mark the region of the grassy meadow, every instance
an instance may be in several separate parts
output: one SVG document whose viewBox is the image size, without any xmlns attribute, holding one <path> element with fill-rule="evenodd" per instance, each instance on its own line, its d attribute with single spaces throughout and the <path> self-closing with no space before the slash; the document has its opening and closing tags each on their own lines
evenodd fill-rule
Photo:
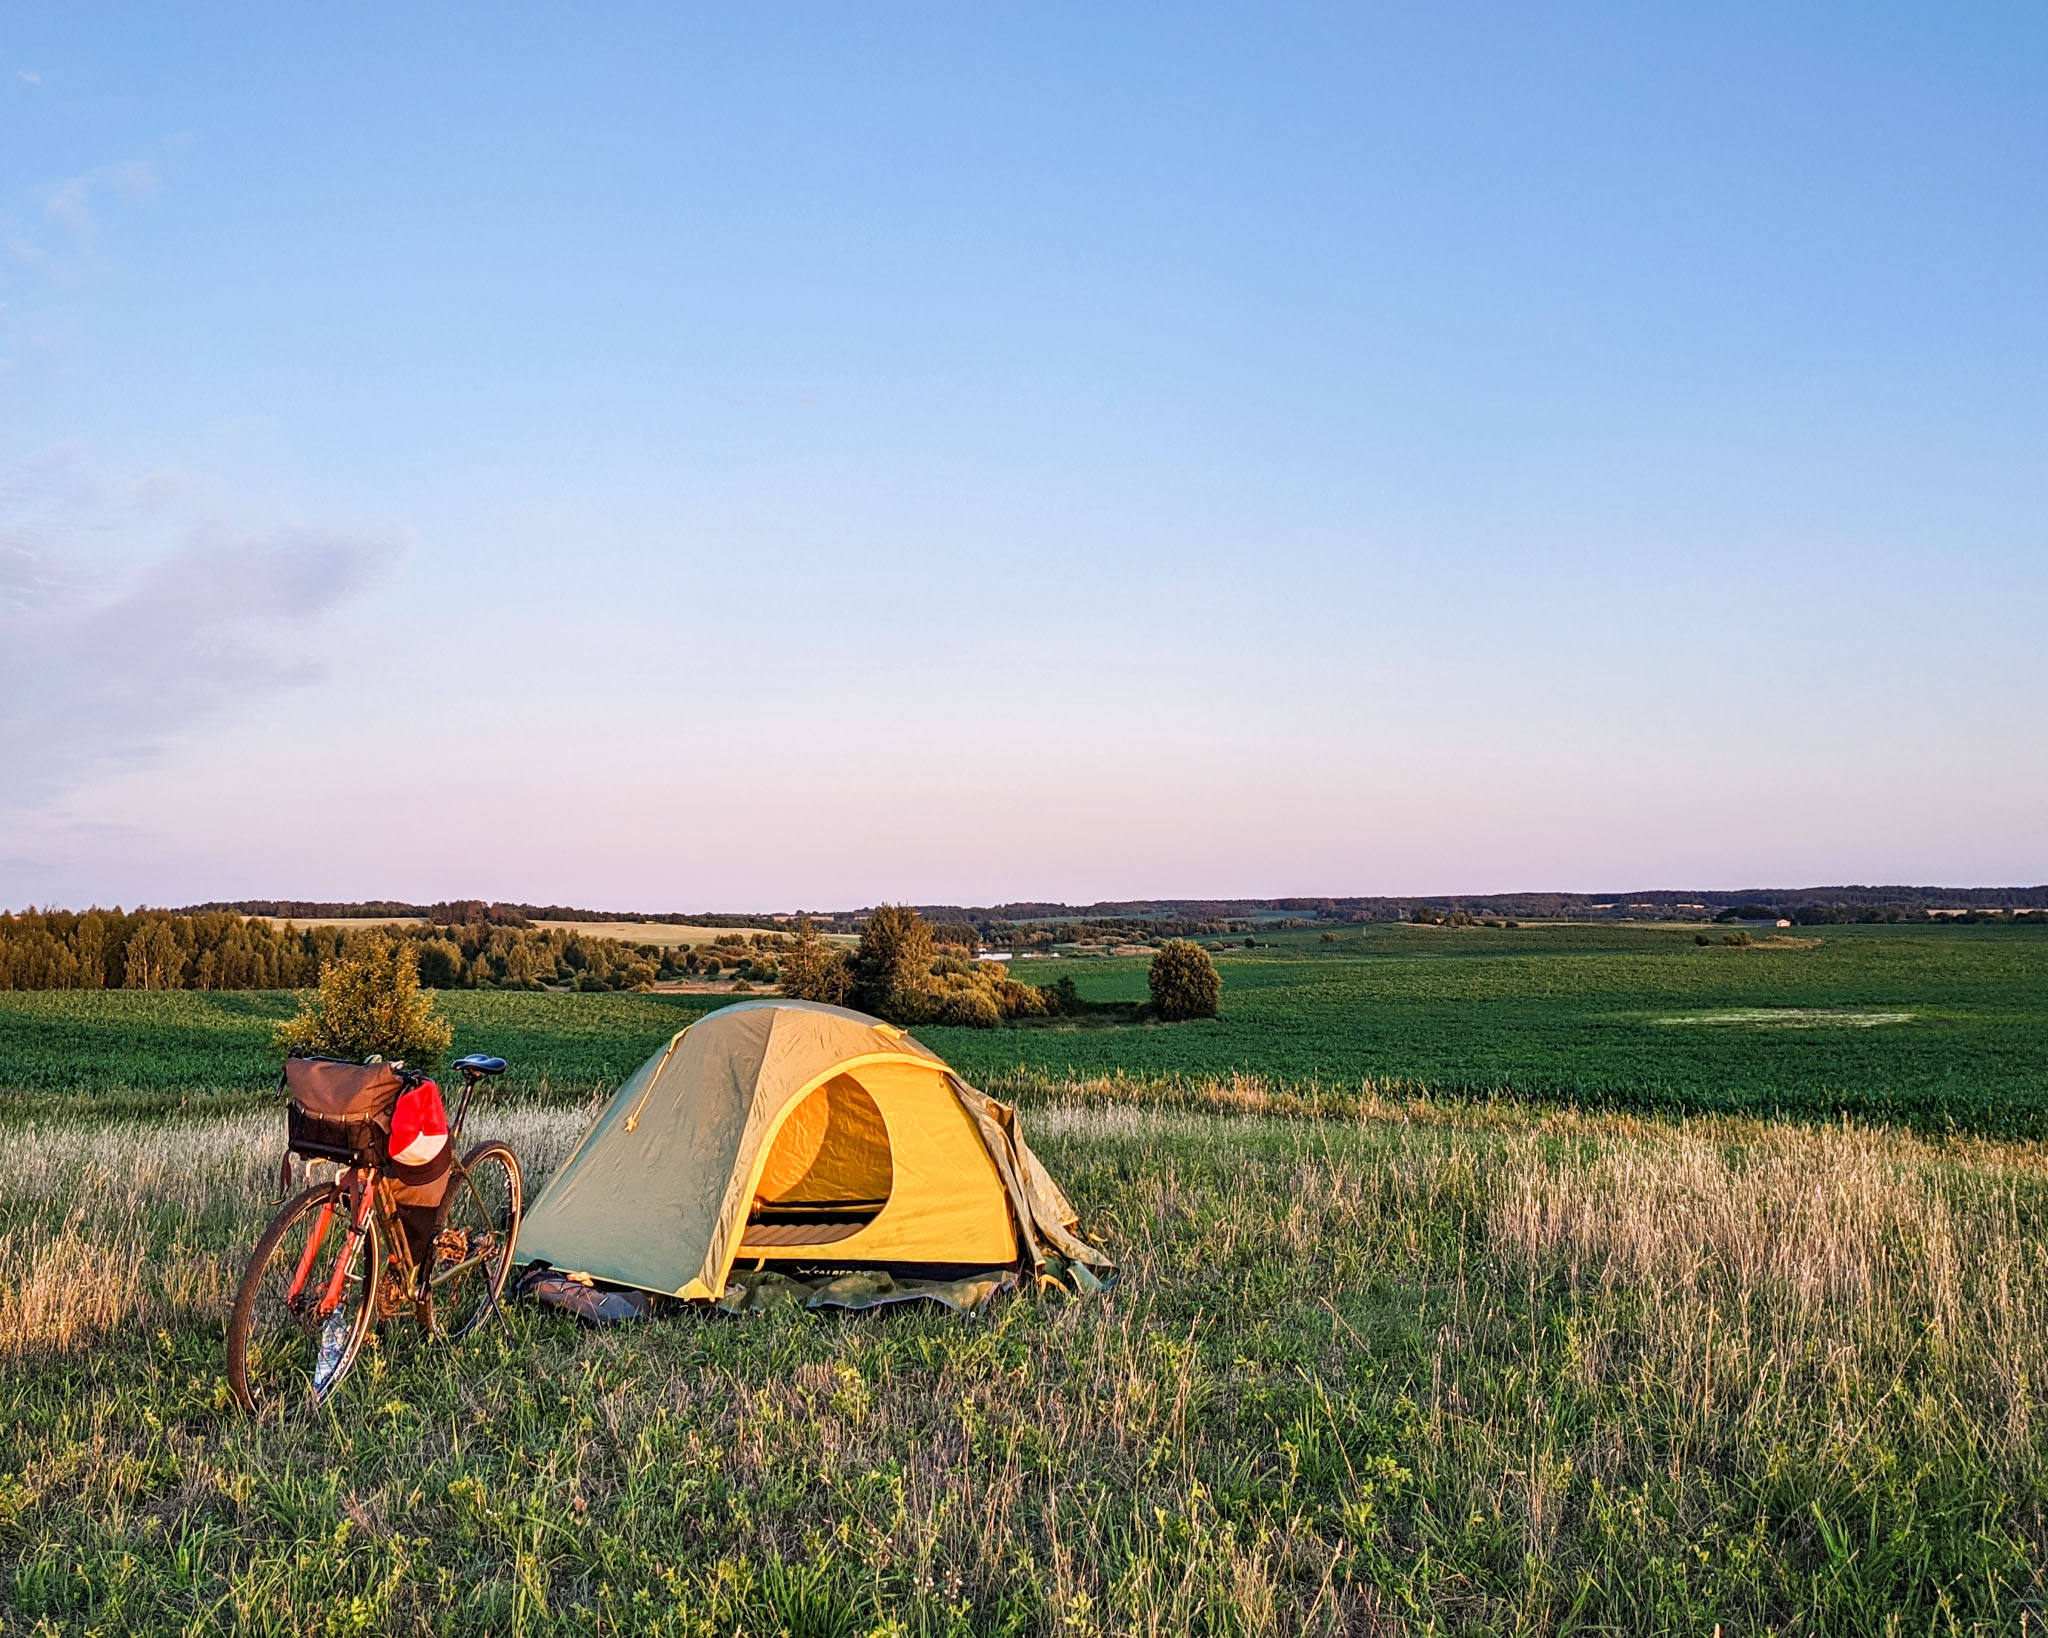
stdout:
<svg viewBox="0 0 2048 1638">
<path fill-rule="evenodd" d="M 221 1371 L 221 1314 L 245 1248 L 270 1209 L 277 1123 L 264 1113 L 17 1124 L 0 1133 L 0 1619 L 16 1632 L 1328 1633 L 1995 1633 L 2046 1611 L 2048 1433 L 2038 1376 L 2048 1337 L 2048 1166 L 2038 1147 L 1863 1129 L 1370 1099 L 1341 1122 L 1073 1096 L 1029 1111 L 1034 1143 L 1123 1259 L 1122 1283 L 1102 1300 L 1013 1299 L 977 1321 L 934 1315 L 695 1317 L 594 1335 L 534 1311 L 451 1354 L 394 1325 L 317 1424 L 262 1430 L 232 1411 Z M 544 1175 L 575 1135 L 580 1111 L 526 1104 L 487 1117 Z"/>
<path fill-rule="evenodd" d="M 268 1100 L 284 994 L 4 993 L 0 1013 L 0 1632 L 1022 1634 L 1224 1633 L 2019 1634 L 2048 1617 L 2048 1146 L 2048 938 L 2021 928 L 1826 929 L 1820 941 L 1736 950 L 1663 927 L 1580 927 L 1292 933 L 1222 955 L 1224 1015 L 1212 1024 L 919 1032 L 974 1079 L 1020 1097 L 1031 1139 L 1124 1271 L 1103 1299 L 1015 1298 L 970 1321 L 938 1314 L 696 1316 L 595 1334 L 538 1311 L 453 1352 L 391 1326 L 316 1424 L 257 1429 L 233 1411 L 222 1372 L 223 1315 L 248 1249 L 271 1210 L 283 1120 Z M 472 1130 L 511 1139 L 537 1184 L 568 1150 L 594 1101 L 714 996 L 449 992 L 457 1049 L 503 1051 L 516 1065 Z M 1107 1001 L 1142 994 L 1142 961 L 1095 959 L 1022 964 Z"/>
</svg>

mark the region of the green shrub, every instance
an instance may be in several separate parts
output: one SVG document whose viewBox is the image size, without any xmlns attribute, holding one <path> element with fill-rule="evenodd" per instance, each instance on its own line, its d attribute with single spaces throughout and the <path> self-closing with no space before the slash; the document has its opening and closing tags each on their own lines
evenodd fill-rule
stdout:
<svg viewBox="0 0 2048 1638">
<path fill-rule="evenodd" d="M 416 943 L 371 933 L 351 940 L 346 953 L 328 962 L 321 971 L 318 990 L 303 998 L 299 1015 L 278 1026 L 273 1039 L 277 1047 L 359 1061 L 376 1056 L 391 1062 L 429 1064 L 445 1052 L 453 1038 L 453 1026 L 437 1014 L 432 996 L 419 988 Z"/>
<path fill-rule="evenodd" d="M 1154 1010 L 1166 1022 L 1215 1017 L 1220 1003 L 1221 978 L 1208 953 L 1192 941 L 1175 939 L 1163 944 L 1148 969 L 1148 985 Z"/>
<path fill-rule="evenodd" d="M 944 1025 L 975 1027 L 995 1027 L 1003 1021 L 1003 1013 L 995 998 L 985 987 L 964 985 L 935 993 L 931 1003 L 929 1022 Z"/>
</svg>

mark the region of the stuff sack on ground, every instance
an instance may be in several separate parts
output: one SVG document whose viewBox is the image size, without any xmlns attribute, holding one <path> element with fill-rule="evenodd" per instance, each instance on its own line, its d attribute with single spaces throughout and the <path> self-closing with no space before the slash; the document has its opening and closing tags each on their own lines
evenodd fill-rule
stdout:
<svg viewBox="0 0 2048 1638">
<path fill-rule="evenodd" d="M 514 1286 L 513 1297 L 568 1314 L 586 1326 L 597 1328 L 654 1317 L 656 1299 L 647 1292 L 597 1287 L 587 1280 L 554 1270 L 544 1264 L 531 1265 Z"/>
</svg>

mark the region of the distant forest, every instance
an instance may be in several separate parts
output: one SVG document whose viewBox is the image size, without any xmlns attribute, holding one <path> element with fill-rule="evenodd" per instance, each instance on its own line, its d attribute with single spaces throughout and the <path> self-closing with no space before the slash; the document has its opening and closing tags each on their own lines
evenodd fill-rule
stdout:
<svg viewBox="0 0 2048 1638">
<path fill-rule="evenodd" d="M 1799 921 L 1802 910 L 1812 919 L 1856 920 L 1865 912 L 1884 912 L 1869 919 L 1925 919 L 1929 914 L 2048 909 L 2048 884 L 2028 887 L 1826 886 L 1805 888 L 1721 890 L 1644 890 L 1605 892 L 1201 900 L 1109 901 L 1084 906 L 1031 902 L 1008 903 L 991 907 L 918 906 L 928 920 L 969 922 L 979 928 L 1035 928 L 1045 923 L 1106 928 L 1138 924 L 1190 932 L 1243 932 L 1292 926 L 1413 920 L 1419 910 L 1521 920 L 1706 920 L 1739 908 Z"/>
<path fill-rule="evenodd" d="M 1171 937 L 1203 937 L 1346 924 L 1427 919 L 1432 915 L 1525 920 L 1639 920 L 1788 919 L 1800 924 L 1926 920 L 1929 916 L 2048 910 L 2048 884 L 2028 887 L 1836 886 L 1739 890 L 1643 890 L 1590 894 L 1524 892 L 1495 895 L 1107 901 L 1081 906 L 1031 900 L 986 906 L 915 905 L 924 919 L 949 932 L 944 941 L 1020 951 L 1077 943 L 1149 942 Z M 184 913 L 223 910 L 277 918 L 415 916 L 440 925 L 494 924 L 522 927 L 541 921 L 600 922 L 632 921 L 766 931 L 788 930 L 791 916 L 721 912 L 644 912 L 462 900 L 429 905 L 382 902 L 245 901 L 197 906 Z M 822 933 L 859 933 L 869 909 L 804 912 Z"/>
<path fill-rule="evenodd" d="M 295 926 L 288 920 L 247 920 L 236 911 L 36 911 L 0 915 L 0 990 L 104 989 L 161 990 L 303 989 L 317 982 L 321 966 L 358 938 L 401 937 L 414 945 L 421 982 L 431 989 L 470 988 L 613 990 L 644 988 L 664 979 L 733 977 L 763 983 L 776 982 L 781 954 L 796 942 L 785 934 L 734 929 L 697 946 L 664 948 L 493 921 L 482 905 L 473 919 L 364 930 Z M 383 914 L 419 914 L 408 907 Z"/>
<path fill-rule="evenodd" d="M 365 931 L 295 925 L 302 919 L 410 917 L 420 920 L 379 930 L 415 943 L 422 982 L 432 988 L 631 989 L 688 977 L 777 982 L 781 958 L 796 944 L 792 917 L 764 914 L 599 911 L 567 906 L 459 900 L 425 904 L 396 902 L 244 901 L 187 908 L 0 913 L 0 989 L 271 989 L 307 987 L 317 982 L 320 967 Z M 1124 901 L 1080 907 L 1034 902 L 982 907 L 918 905 L 940 947 L 964 956 L 979 950 L 1024 953 L 1074 945 L 1102 947 L 1394 920 L 1788 920 L 1800 925 L 2021 917 L 2038 924 L 2048 910 L 2048 886 L 2001 888 L 1846 886 L 1726 892 L 1653 890 L 1605 895 L 1528 893 L 1485 896 Z M 721 929 L 696 947 L 663 947 L 538 927 L 535 923 L 631 921 Z M 870 914 L 862 910 L 811 914 L 807 919 L 821 932 L 858 933 Z"/>
</svg>

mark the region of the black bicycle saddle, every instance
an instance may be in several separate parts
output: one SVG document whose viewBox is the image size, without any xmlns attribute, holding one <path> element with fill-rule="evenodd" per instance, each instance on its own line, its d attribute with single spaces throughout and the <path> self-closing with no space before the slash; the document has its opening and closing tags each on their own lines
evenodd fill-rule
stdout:
<svg viewBox="0 0 2048 1638">
<path fill-rule="evenodd" d="M 451 1067 L 469 1076 L 493 1076 L 503 1073 L 507 1066 L 503 1058 L 477 1054 L 472 1054 L 455 1061 Z"/>
</svg>

